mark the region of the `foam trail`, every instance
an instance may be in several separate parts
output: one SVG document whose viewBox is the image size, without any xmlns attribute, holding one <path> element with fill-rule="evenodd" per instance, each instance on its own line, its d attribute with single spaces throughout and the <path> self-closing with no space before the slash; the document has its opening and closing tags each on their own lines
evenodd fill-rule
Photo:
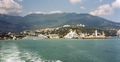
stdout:
<svg viewBox="0 0 120 62">
<path fill-rule="evenodd" d="M 7 44 L 9 45 L 2 44 L 2 47 L 0 49 L 0 62 L 63 62 L 60 60 L 44 60 L 40 58 L 42 57 L 38 56 L 40 54 L 38 54 L 34 52 L 34 53 L 26 50 L 20 51 L 16 44 Z"/>
<path fill-rule="evenodd" d="M 27 62 L 63 62 L 60 60 L 49 60 L 41 59 L 40 55 L 39 57 L 38 54 L 31 52 L 27 51 L 26 53 L 26 50 L 22 56 L 23 59 L 24 57 Z"/>
<path fill-rule="evenodd" d="M 20 53 L 19 49 L 15 46 L 17 45 L 12 44 L 10 45 L 5 45 L 1 47 L 0 51 L 1 59 L 0 58 L 1 62 L 26 62 L 23 60 L 21 60 L 19 55 Z"/>
</svg>

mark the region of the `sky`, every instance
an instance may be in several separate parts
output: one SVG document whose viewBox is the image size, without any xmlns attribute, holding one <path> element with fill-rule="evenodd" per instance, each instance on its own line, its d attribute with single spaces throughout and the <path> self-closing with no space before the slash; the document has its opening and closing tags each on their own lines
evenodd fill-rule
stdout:
<svg viewBox="0 0 120 62">
<path fill-rule="evenodd" d="M 87 13 L 95 16 L 99 16 L 115 22 L 120 22 L 120 0 L 0 0 L 0 14 L 16 15 L 23 15 L 21 16 L 26 15 L 32 13 L 43 13 L 47 14 L 54 13 L 60 13 L 65 12 L 69 13 L 73 12 L 78 13 Z"/>
</svg>

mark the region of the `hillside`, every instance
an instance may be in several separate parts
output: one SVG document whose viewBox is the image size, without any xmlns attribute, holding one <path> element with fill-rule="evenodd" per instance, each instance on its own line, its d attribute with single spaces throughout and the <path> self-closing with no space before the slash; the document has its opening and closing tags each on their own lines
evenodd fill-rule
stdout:
<svg viewBox="0 0 120 62">
<path fill-rule="evenodd" d="M 31 29 L 37 29 L 51 27 L 57 27 L 69 24 L 70 25 L 83 24 L 87 26 L 88 27 L 103 28 L 107 29 L 114 28 L 118 28 L 116 29 L 120 28 L 120 23 L 116 23 L 105 19 L 97 16 L 93 16 L 88 14 L 84 14 L 68 13 L 57 13 L 55 14 L 30 14 L 23 17 L 19 16 L 14 16 L 4 15 L 0 15 L 0 28 L 1 26 L 0 30 L 1 32 L 8 31 L 17 31 L 15 32 Z"/>
</svg>

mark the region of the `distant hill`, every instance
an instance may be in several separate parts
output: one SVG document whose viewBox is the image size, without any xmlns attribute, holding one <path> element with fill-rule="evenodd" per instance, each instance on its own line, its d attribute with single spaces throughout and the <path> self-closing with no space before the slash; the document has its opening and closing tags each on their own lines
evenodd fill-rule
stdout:
<svg viewBox="0 0 120 62">
<path fill-rule="evenodd" d="M 22 27 L 20 23 L 20 20 L 23 18 L 19 16 L 14 16 L 4 15 L 0 15 L 0 32 L 13 31 L 21 31 L 22 28 L 20 27 Z"/>
<path fill-rule="evenodd" d="M 14 16 L 4 15 L 0 15 L 0 31 L 13 31 L 17 32 L 30 29 L 37 29 L 51 27 L 59 27 L 65 25 L 69 25 L 67 24 L 72 25 L 83 24 L 87 26 L 88 27 L 104 28 L 104 29 L 108 28 L 106 29 L 113 28 L 118 28 L 116 29 L 120 28 L 120 23 L 113 22 L 103 18 L 97 16 L 93 16 L 88 14 L 84 14 L 68 13 L 57 13 L 53 14 L 30 14 L 26 16 L 23 17 L 19 16 Z"/>
</svg>

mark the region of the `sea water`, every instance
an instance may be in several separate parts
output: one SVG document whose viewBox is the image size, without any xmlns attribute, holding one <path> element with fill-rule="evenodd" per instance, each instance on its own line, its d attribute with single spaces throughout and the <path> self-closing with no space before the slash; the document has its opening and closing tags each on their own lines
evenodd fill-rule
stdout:
<svg viewBox="0 0 120 62">
<path fill-rule="evenodd" d="M 58 40 L 57 39 L 55 40 L 21 40 L 11 41 L 13 40 L 5 41 L 0 41 L 0 62 L 120 62 L 120 39 L 106 39 L 102 40 L 104 39 L 98 40 L 66 40 L 62 39 Z"/>
</svg>

